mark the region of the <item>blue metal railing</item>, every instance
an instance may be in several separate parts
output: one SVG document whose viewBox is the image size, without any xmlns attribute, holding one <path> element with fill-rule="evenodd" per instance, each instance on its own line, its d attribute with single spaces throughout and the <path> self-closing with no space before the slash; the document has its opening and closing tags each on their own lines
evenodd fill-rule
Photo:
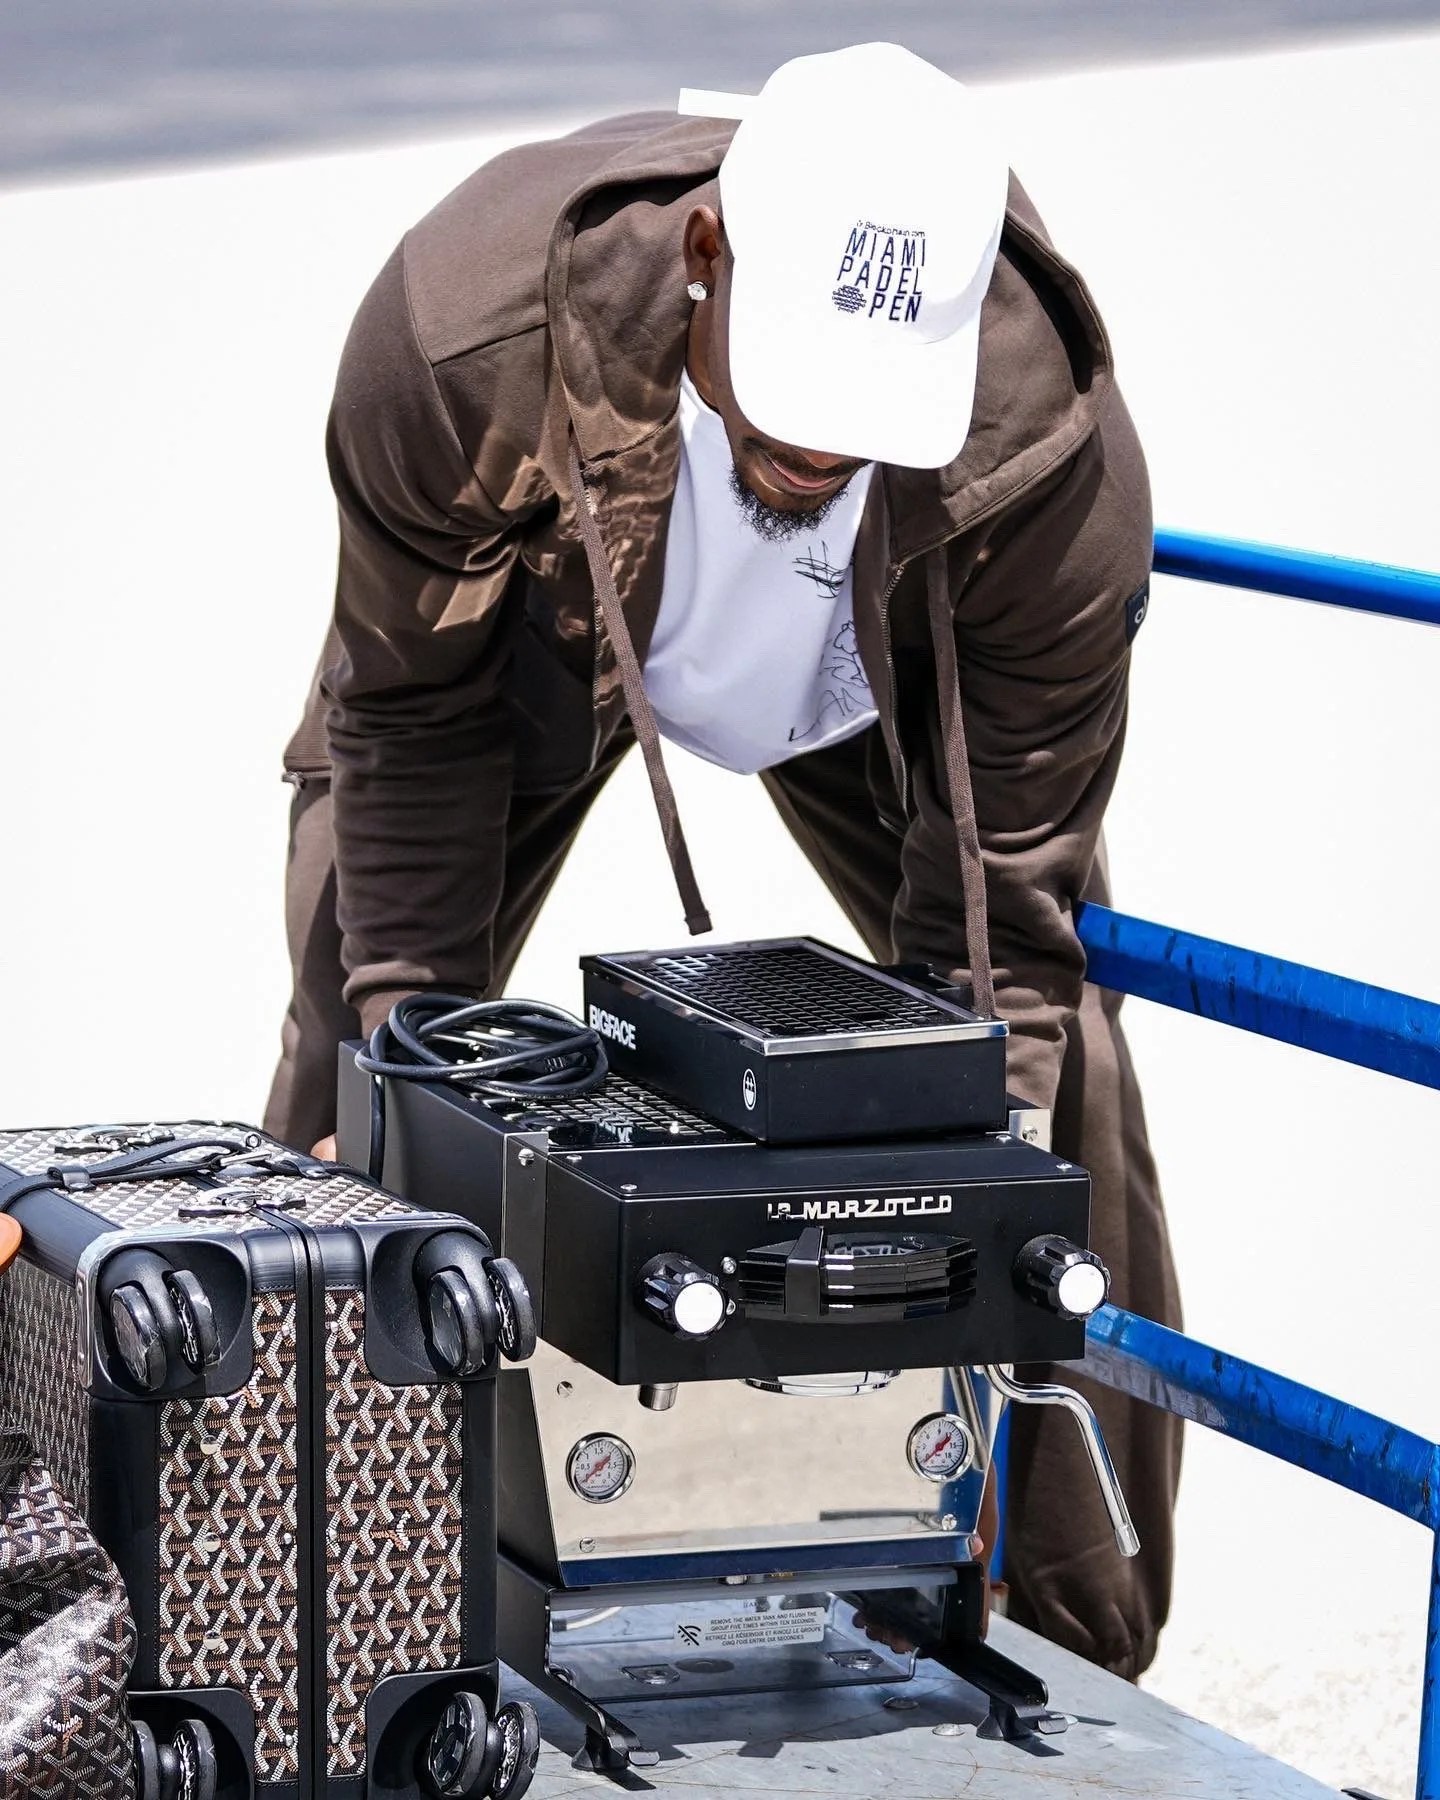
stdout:
<svg viewBox="0 0 1440 1800">
<path fill-rule="evenodd" d="M 1085 1369 L 1101 1382 L 1263 1450 L 1425 1524 L 1434 1535 L 1416 1784 L 1417 1800 L 1440 1799 L 1440 1446 L 1361 1410 L 1108 1306 L 1089 1323 Z M 1092 982 L 1414 1082 L 1440 1089 L 1440 1007 L 1436 1004 L 1087 904 L 1077 920 Z M 1156 572 L 1296 597 L 1412 621 L 1440 625 L 1440 576 L 1218 538 L 1157 531 L 1154 564 Z"/>
<path fill-rule="evenodd" d="M 1088 1322 L 1085 1371 L 1106 1384 L 1256 1448 L 1435 1529 L 1440 1528 L 1440 1445 L 1316 1390 L 1206 1346 L 1182 1334 L 1112 1306 L 1105 1306 Z"/>
<path fill-rule="evenodd" d="M 1440 575 L 1224 538 L 1161 530 L 1155 532 L 1154 572 L 1346 607 L 1374 614 L 1440 625 Z"/>
<path fill-rule="evenodd" d="M 1440 1629 L 1440 1445 L 1338 1400 L 1109 1305 L 1092 1317 L 1087 1328 L 1086 1373 L 1103 1383 L 1252 1446 L 1427 1525 L 1434 1535 L 1416 1793 L 1418 1800 L 1433 1800 L 1433 1772 L 1440 1768 L 1440 1711 L 1436 1691 L 1436 1644 Z"/>
<path fill-rule="evenodd" d="M 1087 956 L 1089 979 L 1100 985 L 1430 1087 L 1440 1088 L 1440 1005 L 1088 904 L 1078 910 L 1077 925 Z"/>
</svg>

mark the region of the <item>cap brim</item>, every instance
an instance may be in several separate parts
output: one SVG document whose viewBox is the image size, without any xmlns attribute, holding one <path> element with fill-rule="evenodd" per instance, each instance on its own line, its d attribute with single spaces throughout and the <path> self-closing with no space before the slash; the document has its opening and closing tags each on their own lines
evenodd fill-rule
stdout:
<svg viewBox="0 0 1440 1800">
<path fill-rule="evenodd" d="M 788 306 L 767 273 L 764 259 L 737 256 L 732 266 L 728 342 L 731 379 L 738 406 L 759 431 L 778 441 L 810 452 L 916 468 L 940 468 L 957 457 L 969 433 L 977 378 L 980 330 L 980 311 L 944 339 L 927 342 L 898 331 L 891 335 L 837 310 L 832 317 Z"/>
</svg>

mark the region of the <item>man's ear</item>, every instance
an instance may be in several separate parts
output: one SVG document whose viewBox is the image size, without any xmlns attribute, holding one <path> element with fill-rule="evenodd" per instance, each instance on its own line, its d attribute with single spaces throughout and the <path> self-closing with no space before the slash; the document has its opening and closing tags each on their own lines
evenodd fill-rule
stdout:
<svg viewBox="0 0 1440 1800">
<path fill-rule="evenodd" d="M 723 224 L 717 212 L 712 207 L 702 206 L 694 210 L 687 221 L 684 237 L 686 283 L 698 281 L 704 283 L 712 296 L 716 291 L 723 261 L 725 240 Z"/>
</svg>

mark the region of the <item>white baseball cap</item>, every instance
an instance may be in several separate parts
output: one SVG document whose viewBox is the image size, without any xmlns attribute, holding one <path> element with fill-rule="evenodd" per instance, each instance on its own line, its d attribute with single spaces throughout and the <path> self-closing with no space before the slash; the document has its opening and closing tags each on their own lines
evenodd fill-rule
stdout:
<svg viewBox="0 0 1440 1800">
<path fill-rule="evenodd" d="M 729 362 L 737 403 L 761 433 L 801 449 L 919 468 L 942 467 L 958 454 L 969 431 L 978 365 L 980 311 L 999 248 L 1009 168 L 976 93 L 900 46 L 875 43 L 790 60 L 776 70 L 755 97 L 682 89 L 679 112 L 741 119 L 720 171 L 721 211 L 734 260 L 729 317 Z"/>
</svg>

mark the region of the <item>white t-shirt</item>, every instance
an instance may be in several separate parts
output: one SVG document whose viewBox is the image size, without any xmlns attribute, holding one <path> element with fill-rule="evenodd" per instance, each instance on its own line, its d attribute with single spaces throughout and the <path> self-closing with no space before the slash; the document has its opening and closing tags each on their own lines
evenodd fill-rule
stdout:
<svg viewBox="0 0 1440 1800">
<path fill-rule="evenodd" d="M 662 736 L 729 770 L 749 774 L 856 733 L 876 717 L 870 688 L 858 656 L 853 620 L 852 559 L 874 465 L 858 470 L 820 524 L 781 543 L 765 542 L 748 523 L 731 488 L 733 460 L 720 416 L 703 401 L 685 373 L 678 402 L 682 452 L 667 541 L 661 606 L 644 669 L 645 686 Z"/>
</svg>

